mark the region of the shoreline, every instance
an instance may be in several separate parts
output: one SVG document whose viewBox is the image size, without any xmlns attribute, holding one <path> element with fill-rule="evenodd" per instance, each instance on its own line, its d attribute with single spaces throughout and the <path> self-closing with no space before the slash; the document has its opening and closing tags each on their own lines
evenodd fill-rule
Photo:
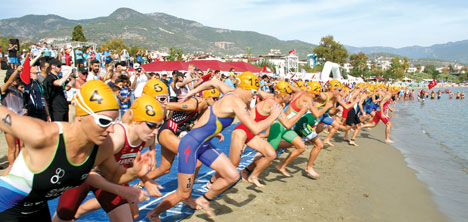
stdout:
<svg viewBox="0 0 468 222">
<path fill-rule="evenodd" d="M 409 168 L 402 153 L 395 147 L 384 143 L 384 124 L 379 124 L 376 128 L 369 130 L 363 130 L 360 137 L 355 141 L 361 146 L 353 147 L 341 140 L 342 132 L 332 140 L 336 147 L 328 147 L 322 150 L 315 163 L 315 169 L 321 176 L 318 180 L 313 180 L 303 174 L 303 170 L 307 162 L 311 146 L 288 166 L 288 171 L 294 176 L 287 178 L 276 172 L 274 166 L 280 161 L 276 159 L 259 178 L 267 187 L 262 189 L 241 181 L 222 195 L 213 201 L 211 205 L 217 216 L 218 221 L 317 221 L 449 221 L 448 217 L 441 212 L 435 202 L 427 184 L 417 179 L 415 170 Z M 192 215 L 188 217 L 186 221 L 204 221 L 208 218 L 203 212 L 197 211 Z M 287 154 L 283 153 L 279 159 L 285 158 Z"/>
<path fill-rule="evenodd" d="M 448 221 L 448 217 L 442 213 L 435 203 L 427 185 L 416 177 L 416 171 L 408 167 L 403 155 L 396 147 L 383 143 L 384 135 L 384 124 L 379 124 L 376 128 L 369 130 L 363 130 L 356 141 L 360 146 L 354 147 L 341 140 L 343 133 L 339 132 L 331 141 L 336 147 L 328 147 L 322 150 L 315 164 L 316 171 L 322 176 L 318 179 L 314 180 L 304 175 L 303 170 L 307 162 L 311 146 L 288 166 L 288 170 L 293 176 L 288 178 L 276 171 L 274 167 L 280 160 L 286 157 L 287 153 L 283 153 L 279 158 L 272 163 L 259 178 L 267 187 L 262 189 L 241 181 L 212 202 L 211 206 L 217 216 L 218 221 L 263 221 L 267 220 L 278 221 L 427 221 Z M 209 218 L 201 211 L 197 211 L 186 219 L 188 221 L 205 221 Z M 6 158 L 6 144 L 3 135 L 0 141 L 0 159 Z M 326 135 L 322 134 L 321 139 Z"/>
</svg>

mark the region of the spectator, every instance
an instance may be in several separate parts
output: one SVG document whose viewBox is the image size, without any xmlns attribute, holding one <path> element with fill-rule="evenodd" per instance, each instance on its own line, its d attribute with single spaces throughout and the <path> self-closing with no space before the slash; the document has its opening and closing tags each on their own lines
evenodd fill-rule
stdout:
<svg viewBox="0 0 468 222">
<path fill-rule="evenodd" d="M 81 50 L 81 46 L 78 46 L 75 50 L 75 55 L 76 63 L 77 67 L 79 67 L 83 66 L 84 59 L 83 55 L 83 51 Z"/>
<path fill-rule="evenodd" d="M 5 77 L 4 82 L 0 89 L 1 95 L 1 103 L 8 108 L 18 114 L 22 115 L 24 114 L 23 99 L 23 93 L 19 89 L 19 85 L 21 81 L 19 78 L 19 74 L 24 66 L 19 65 L 17 69 L 13 71 L 12 69 L 8 70 Z M 8 147 L 8 153 L 7 158 L 9 162 L 9 167 L 11 167 L 19 152 L 19 147 L 16 146 L 17 139 L 11 135 L 5 132 L 5 137 Z M 4 122 L 9 120 L 3 120 Z"/>
<path fill-rule="evenodd" d="M 88 70 L 86 68 L 82 67 L 81 67 L 79 68 L 78 69 L 78 76 L 74 85 L 75 90 L 76 89 L 80 89 L 82 85 L 86 83 L 88 75 Z"/>
<path fill-rule="evenodd" d="M 134 66 L 135 72 L 135 74 L 130 77 L 130 80 L 132 84 L 131 87 L 134 91 L 134 95 L 136 99 L 142 95 L 143 88 L 146 83 L 151 77 L 145 70 L 140 67 L 140 64 L 136 63 Z"/>
<path fill-rule="evenodd" d="M 95 80 L 99 80 L 101 79 L 100 74 L 100 64 L 98 60 L 95 59 L 90 61 L 90 66 L 91 72 L 89 72 L 87 77 L 86 81 Z"/>
<path fill-rule="evenodd" d="M 65 73 L 60 79 L 59 75 L 61 72 L 61 68 L 62 64 L 58 60 L 54 59 L 50 61 L 51 69 L 50 73 L 48 73 L 44 83 L 46 94 L 46 99 L 50 113 L 52 121 L 63 121 L 68 122 L 69 119 L 68 116 L 69 109 L 67 100 L 65 96 L 64 90 L 68 90 L 71 88 L 68 84 L 69 82 L 68 80 L 70 76 L 71 72 Z"/>
<path fill-rule="evenodd" d="M 117 80 L 116 78 L 115 85 L 117 86 L 121 89 L 119 94 L 118 98 L 120 102 L 120 110 L 121 118 L 131 105 L 130 97 L 131 93 L 129 88 L 128 87 L 129 83 L 129 79 L 127 76 L 123 75 L 121 75 Z"/>
<path fill-rule="evenodd" d="M 269 92 L 269 88 L 268 77 L 267 75 L 263 75 L 262 78 L 262 80 L 260 82 L 260 90 L 267 92 Z"/>
<path fill-rule="evenodd" d="M 228 75 L 228 78 L 223 82 L 232 88 L 235 88 L 234 81 L 235 74 L 232 72 L 231 71 Z"/>
<path fill-rule="evenodd" d="M 17 65 L 18 67 L 19 61 L 17 56 L 18 52 L 18 45 L 14 44 L 13 45 L 10 41 L 8 48 L 8 55 L 10 67 L 10 69 L 16 69 Z"/>
<path fill-rule="evenodd" d="M 43 53 L 43 57 L 47 58 L 50 57 L 51 57 L 51 52 L 46 41 L 45 43 L 44 41 L 43 46 L 41 49 L 41 50 Z"/>
<path fill-rule="evenodd" d="M 25 107 L 27 111 L 27 115 L 36 118 L 40 119 L 44 121 L 51 121 L 50 115 L 48 111 L 47 105 L 45 99 L 45 91 L 43 85 L 38 81 L 40 62 L 38 61 L 38 57 L 32 61 L 30 72 L 30 84 L 25 84 L 24 97 L 24 101 Z"/>
<path fill-rule="evenodd" d="M 165 85 L 166 83 L 166 86 L 169 86 L 169 82 L 167 78 L 167 72 L 164 71 L 163 73 L 162 71 L 161 80 Z"/>
<path fill-rule="evenodd" d="M 190 90 L 188 85 L 192 82 L 192 78 L 191 80 L 190 75 L 184 75 L 185 74 L 178 71 L 176 71 L 176 76 L 175 80 L 171 83 L 171 87 L 173 88 L 176 95 L 176 97 L 187 94 Z"/>
</svg>

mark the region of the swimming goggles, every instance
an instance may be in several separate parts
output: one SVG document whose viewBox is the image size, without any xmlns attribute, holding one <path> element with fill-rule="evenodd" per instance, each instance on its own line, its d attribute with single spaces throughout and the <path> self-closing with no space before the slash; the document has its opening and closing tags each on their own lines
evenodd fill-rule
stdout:
<svg viewBox="0 0 468 222">
<path fill-rule="evenodd" d="M 93 117 L 97 125 L 103 128 L 106 128 L 110 126 L 111 125 L 117 123 L 112 118 L 104 115 L 100 115 L 93 112 L 86 104 L 83 99 L 80 92 L 79 94 L 79 92 L 75 94 L 75 98 L 77 97 L 79 101 L 76 102 L 77 105 L 87 113 Z"/>
</svg>

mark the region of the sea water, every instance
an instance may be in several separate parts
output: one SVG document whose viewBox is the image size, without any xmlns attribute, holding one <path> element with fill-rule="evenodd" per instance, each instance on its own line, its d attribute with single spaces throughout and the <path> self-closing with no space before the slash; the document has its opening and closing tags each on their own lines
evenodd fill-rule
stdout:
<svg viewBox="0 0 468 222">
<path fill-rule="evenodd" d="M 416 100 L 412 101 L 398 102 L 396 107 L 397 111 L 391 120 L 393 124 L 391 135 L 391 139 L 395 142 L 394 146 L 402 152 L 409 167 L 415 169 L 417 178 L 426 183 L 433 195 L 433 198 L 441 211 L 445 214 L 453 221 L 468 221 L 468 115 L 468 100 L 458 100 L 454 97 L 450 101 L 448 94 L 443 94 L 440 100 L 425 99 L 424 102 Z M 455 93 L 458 91 L 464 91 L 468 94 L 468 89 L 451 89 Z"/>
</svg>

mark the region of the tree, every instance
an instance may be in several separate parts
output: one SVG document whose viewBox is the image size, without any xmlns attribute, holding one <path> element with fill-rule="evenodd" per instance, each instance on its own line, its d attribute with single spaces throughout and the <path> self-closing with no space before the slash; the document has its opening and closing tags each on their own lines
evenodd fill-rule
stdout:
<svg viewBox="0 0 468 222">
<path fill-rule="evenodd" d="M 182 61 L 183 59 L 183 50 L 181 49 L 176 48 L 172 47 L 171 47 L 169 51 L 169 58 L 168 56 L 169 61 Z"/>
<path fill-rule="evenodd" d="M 390 70 L 391 78 L 394 79 L 400 79 L 404 77 L 405 69 L 405 64 L 400 62 L 400 58 L 398 57 L 393 57 L 391 61 L 392 63 L 389 70 Z"/>
<path fill-rule="evenodd" d="M 353 67 L 353 69 L 351 71 L 352 75 L 357 76 L 362 76 L 364 72 L 365 72 L 369 69 L 368 68 L 367 64 L 368 56 L 362 52 L 358 53 L 360 54 L 354 54 L 350 56 L 350 63 Z"/>
<path fill-rule="evenodd" d="M 123 49 L 127 49 L 128 51 L 128 47 L 124 44 L 122 39 L 113 39 L 103 43 L 100 48 L 101 51 L 103 51 L 107 49 L 111 50 L 115 50 L 115 51 L 119 52 Z"/>
<path fill-rule="evenodd" d="M 148 49 L 147 48 L 143 48 L 139 46 L 137 46 L 131 45 L 128 50 L 130 56 L 136 56 L 137 52 L 140 51 L 144 52 Z"/>
<path fill-rule="evenodd" d="M 74 28 L 73 32 L 72 33 L 72 41 L 88 42 L 86 41 L 88 41 L 84 35 L 83 30 L 81 25 L 76 25 Z"/>
<path fill-rule="evenodd" d="M 277 73 L 276 67 L 274 63 L 273 63 L 267 59 L 265 59 L 261 60 L 257 61 L 259 62 L 253 63 L 252 64 L 258 67 L 263 69 L 266 63 L 268 69 L 273 73 Z"/>
<path fill-rule="evenodd" d="M 424 70 L 424 72 L 431 75 L 433 79 L 434 78 L 437 79 L 437 78 L 440 73 L 437 69 L 436 71 L 435 65 L 431 64 L 430 64 L 426 65 L 426 66 Z"/>
<path fill-rule="evenodd" d="M 348 52 L 344 47 L 343 45 L 335 41 L 333 36 L 329 35 L 322 38 L 320 42 L 319 46 L 315 47 L 313 51 L 316 53 L 318 58 L 322 58 L 326 60 L 327 61 L 338 63 L 342 65 L 347 61 L 348 56 Z"/>
</svg>

